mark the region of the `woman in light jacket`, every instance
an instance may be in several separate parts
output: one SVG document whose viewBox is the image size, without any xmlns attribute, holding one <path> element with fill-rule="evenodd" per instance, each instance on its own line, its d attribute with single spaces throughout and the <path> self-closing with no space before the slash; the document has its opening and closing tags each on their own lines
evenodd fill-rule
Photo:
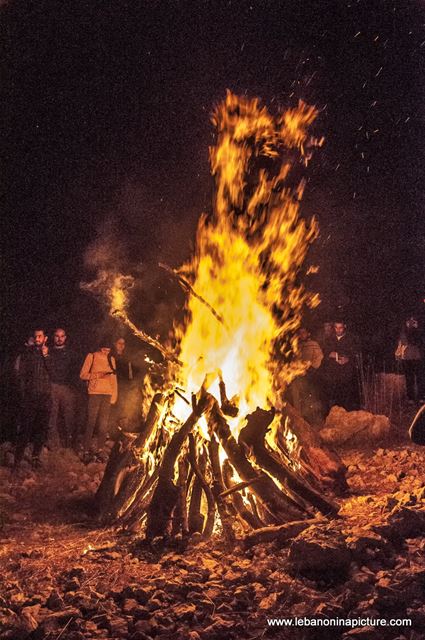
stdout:
<svg viewBox="0 0 425 640">
<path fill-rule="evenodd" d="M 111 405 L 116 404 L 118 392 L 115 358 L 111 355 L 111 348 L 104 345 L 106 341 L 102 341 L 101 346 L 93 353 L 89 353 L 86 357 L 80 373 L 80 378 L 88 383 L 88 400 L 87 417 L 83 441 L 83 448 L 86 453 L 92 450 L 92 439 L 97 423 L 97 451 L 101 451 L 104 447 L 108 432 L 108 424 Z"/>
</svg>

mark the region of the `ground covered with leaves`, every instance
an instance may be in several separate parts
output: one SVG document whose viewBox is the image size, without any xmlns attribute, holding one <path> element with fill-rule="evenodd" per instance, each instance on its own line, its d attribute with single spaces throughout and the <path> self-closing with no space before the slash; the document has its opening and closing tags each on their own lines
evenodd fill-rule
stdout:
<svg viewBox="0 0 425 640">
<path fill-rule="evenodd" d="M 104 468 L 99 462 L 84 466 L 72 452 L 45 453 L 41 470 L 24 469 L 17 475 L 6 465 L 10 459 L 7 444 L 1 448 L 0 487 L 0 639 L 69 640 L 95 639 L 168 640 L 244 640 L 265 638 L 318 639 L 346 638 L 418 640 L 425 638 L 425 481 L 424 477 L 425 449 L 410 444 L 402 431 L 374 449 L 341 451 L 347 466 L 351 495 L 341 499 L 341 518 L 330 522 L 320 518 L 291 541 L 226 549 L 218 536 L 209 542 L 175 542 L 174 547 L 145 546 L 140 538 L 98 527 L 94 517 L 92 498 Z M 270 626 L 271 618 L 410 618 L 411 627 L 312 628 Z"/>
</svg>

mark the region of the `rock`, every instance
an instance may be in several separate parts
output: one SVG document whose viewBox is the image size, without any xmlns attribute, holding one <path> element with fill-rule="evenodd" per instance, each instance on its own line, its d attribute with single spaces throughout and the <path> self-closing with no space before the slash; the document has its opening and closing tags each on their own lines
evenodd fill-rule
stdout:
<svg viewBox="0 0 425 640">
<path fill-rule="evenodd" d="M 134 630 L 138 632 L 143 633 L 147 635 L 151 634 L 156 633 L 157 624 L 155 621 L 151 620 L 137 620 L 134 625 Z"/>
<path fill-rule="evenodd" d="M 34 612 L 32 607 L 22 609 L 20 615 L 10 609 L 4 608 L 0 610 L 0 638 L 10 638 L 10 640 L 24 640 L 34 631 L 38 628 L 38 623 L 34 616 Z"/>
<path fill-rule="evenodd" d="M 72 568 L 68 573 L 69 578 L 76 578 L 80 581 L 81 581 L 85 574 L 85 570 L 82 566 L 78 565 Z"/>
<path fill-rule="evenodd" d="M 314 526 L 309 529 L 298 536 L 291 544 L 288 557 L 293 572 L 315 580 L 319 579 L 325 582 L 329 581 L 331 582 L 345 580 L 351 561 L 351 554 L 343 538 L 336 535 L 325 535 Z"/>
<path fill-rule="evenodd" d="M 147 591 L 136 584 L 132 584 L 124 588 L 121 593 L 124 598 L 135 599 L 139 604 L 144 605 L 148 602 L 149 598 L 149 593 Z"/>
<path fill-rule="evenodd" d="M 67 581 L 64 586 L 64 591 L 67 592 L 73 592 L 77 591 L 80 587 L 80 583 L 78 579 L 74 576 L 71 580 Z"/>
<path fill-rule="evenodd" d="M 172 610 L 173 614 L 178 620 L 187 621 L 191 621 L 195 613 L 196 609 L 195 605 L 189 602 L 188 603 L 184 603 L 174 606 Z"/>
<path fill-rule="evenodd" d="M 126 619 L 118 617 L 114 617 L 109 620 L 109 628 L 110 632 L 113 637 L 124 638 L 128 638 L 128 624 Z"/>
<path fill-rule="evenodd" d="M 127 599 L 123 601 L 122 610 L 124 614 L 130 615 L 134 618 L 142 617 L 146 614 L 147 610 L 134 599 Z"/>
<path fill-rule="evenodd" d="M 327 417 L 324 428 L 320 432 L 320 437 L 326 444 L 337 445 L 346 444 L 352 446 L 356 446 L 364 444 L 368 444 L 379 441 L 388 435 L 390 431 L 390 422 L 388 417 L 383 415 L 375 415 L 366 411 L 354 411 L 348 412 L 343 407 L 334 406 Z"/>
<path fill-rule="evenodd" d="M 82 616 L 80 610 L 74 607 L 68 607 L 62 611 L 51 613 L 44 618 L 41 624 L 43 628 L 44 633 L 52 633 L 60 627 L 67 623 L 71 618 L 78 618 Z"/>
<path fill-rule="evenodd" d="M 374 526 L 372 527 L 374 531 L 383 536 L 389 540 L 399 541 L 408 538 L 414 538 L 425 534 L 425 511 L 406 507 L 396 507 L 389 516 L 386 524 Z"/>
<path fill-rule="evenodd" d="M 347 545 L 351 552 L 353 559 L 359 563 L 364 563 L 365 559 L 376 558 L 377 557 L 384 558 L 392 555 L 394 552 L 392 545 L 373 530 L 369 529 L 364 531 L 364 533 L 354 533 L 346 538 Z"/>
</svg>

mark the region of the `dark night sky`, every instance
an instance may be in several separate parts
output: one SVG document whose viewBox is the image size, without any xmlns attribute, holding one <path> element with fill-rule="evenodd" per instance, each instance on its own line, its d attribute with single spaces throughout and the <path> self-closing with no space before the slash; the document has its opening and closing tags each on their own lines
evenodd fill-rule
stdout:
<svg viewBox="0 0 425 640">
<path fill-rule="evenodd" d="M 3 336 L 20 341 L 35 321 L 52 324 L 67 317 L 73 327 L 87 319 L 95 302 L 79 293 L 78 281 L 84 276 L 83 255 L 106 218 L 113 218 L 132 263 L 143 261 L 148 288 L 141 316 L 149 326 L 150 304 L 160 308 L 168 289 L 152 274 L 159 259 L 177 265 L 189 252 L 198 213 L 210 207 L 212 190 L 208 164 L 208 147 L 214 134 L 208 118 L 213 105 L 224 97 L 226 88 L 262 98 L 267 105 L 292 105 L 301 97 L 322 110 L 315 130 L 327 140 L 308 168 L 304 212 L 318 215 L 322 232 L 314 252 L 323 268 L 317 281 L 324 294 L 324 312 L 344 300 L 349 317 L 359 330 L 371 330 L 376 322 L 389 327 L 400 320 L 400 314 L 425 297 L 423 246 L 425 230 L 423 219 L 425 4 L 419 0 L 333 0 L 153 2 L 11 1 L 2 7 L 1 33 L 3 66 L 1 112 L 3 131 L 2 209 L 3 213 Z"/>
</svg>

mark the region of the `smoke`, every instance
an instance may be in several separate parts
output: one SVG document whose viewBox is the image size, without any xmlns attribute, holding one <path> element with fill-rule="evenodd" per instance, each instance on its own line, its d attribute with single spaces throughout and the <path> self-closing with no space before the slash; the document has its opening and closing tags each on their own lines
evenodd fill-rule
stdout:
<svg viewBox="0 0 425 640">
<path fill-rule="evenodd" d="M 181 225 L 168 207 L 160 211 L 158 205 L 164 206 L 160 197 L 156 203 L 153 196 L 149 197 L 141 186 L 127 182 L 119 192 L 113 211 L 99 227 L 95 239 L 87 248 L 84 255 L 84 266 L 86 275 L 79 288 L 95 298 L 103 311 L 103 319 L 95 333 L 124 334 L 125 330 L 120 321 L 111 315 L 114 310 L 124 310 L 137 326 L 162 342 L 166 341 L 175 320 L 184 307 L 185 297 L 177 282 L 157 265 L 164 258 L 176 267 L 191 253 L 194 225 L 186 221 Z"/>
</svg>

